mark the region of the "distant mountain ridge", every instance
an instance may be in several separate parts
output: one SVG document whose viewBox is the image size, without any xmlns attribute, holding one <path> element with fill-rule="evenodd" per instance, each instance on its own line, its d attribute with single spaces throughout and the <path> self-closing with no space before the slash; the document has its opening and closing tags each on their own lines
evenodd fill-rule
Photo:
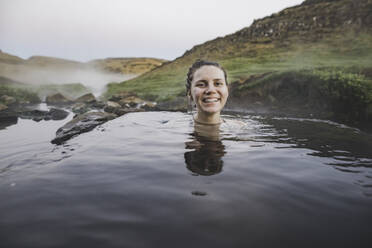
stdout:
<svg viewBox="0 0 372 248">
<path fill-rule="evenodd" d="M 327 2 L 332 2 L 339 1 L 341 0 L 306 0 L 301 4 L 304 5 L 308 5 Z"/>
<path fill-rule="evenodd" d="M 23 63 L 24 61 L 23 59 L 17 56 L 12 55 L 4 52 L 1 50 L 0 51 L 0 63 L 16 64 Z"/>
<path fill-rule="evenodd" d="M 27 64 L 35 66 L 73 66 L 71 67 L 78 66 L 82 66 L 85 64 L 84 63 L 72 60 L 64 59 L 55 57 L 41 56 L 32 56 L 23 62 L 25 62 Z"/>
<path fill-rule="evenodd" d="M 18 65 L 28 67 L 28 66 L 35 67 L 56 67 L 59 69 L 85 69 L 90 67 L 108 72 L 118 73 L 125 74 L 141 74 L 151 70 L 165 62 L 166 60 L 162 59 L 150 58 L 109 58 L 92 60 L 86 63 L 72 60 L 53 57 L 45 56 L 32 56 L 27 59 L 23 59 L 17 56 L 12 55 L 4 52 L 0 50 L 0 66 L 3 68 L 0 68 L 0 76 L 4 74 L 4 69 Z"/>
</svg>

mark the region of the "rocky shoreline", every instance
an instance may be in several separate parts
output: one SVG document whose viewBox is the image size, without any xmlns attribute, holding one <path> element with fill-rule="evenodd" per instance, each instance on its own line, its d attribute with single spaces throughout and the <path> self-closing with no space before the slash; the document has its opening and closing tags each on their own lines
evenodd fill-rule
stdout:
<svg viewBox="0 0 372 248">
<path fill-rule="evenodd" d="M 4 95 L 1 100 L 0 107 L 0 129 L 17 123 L 18 118 L 25 119 L 31 119 L 38 122 L 42 120 L 64 120 L 69 114 L 68 110 L 74 113 L 73 119 L 57 130 L 56 137 L 50 142 L 54 144 L 60 144 L 82 133 L 87 132 L 108 121 L 128 113 L 134 112 L 147 111 L 166 110 L 166 108 L 158 107 L 156 103 L 144 100 L 131 93 L 123 93 L 114 95 L 106 101 L 99 101 L 94 95 L 90 93 L 83 95 L 74 100 L 67 98 L 60 93 L 47 96 L 45 102 L 50 109 L 48 110 L 39 110 L 36 103 L 20 103 L 13 97 Z"/>
<path fill-rule="evenodd" d="M 324 88 L 329 85 L 333 86 L 335 79 L 331 81 L 320 80 L 306 72 L 296 73 L 290 72 L 281 74 L 269 73 L 253 76 L 242 81 L 230 83 L 230 96 L 225 109 L 227 111 L 257 114 L 274 114 L 287 117 L 315 118 L 332 120 L 358 127 L 369 127 L 372 119 L 371 104 L 367 102 L 360 102 L 364 95 L 351 94 L 349 99 L 345 98 L 345 94 L 337 88 Z M 3 95 L 0 99 L 0 128 L 15 124 L 18 118 L 31 119 L 35 121 L 48 120 L 64 120 L 68 115 L 70 110 L 74 115 L 73 119 L 57 130 L 56 136 L 51 142 L 55 144 L 60 144 L 82 133 L 87 132 L 108 121 L 128 113 L 144 111 L 187 111 L 187 102 L 185 96 L 178 96 L 170 100 L 157 103 L 142 99 L 134 93 L 123 92 L 113 95 L 106 100 L 100 100 L 90 93 L 81 96 L 75 99 L 70 99 L 59 93 L 47 96 L 45 102 L 50 110 L 39 110 L 34 103 L 23 103 L 11 96 Z M 359 88 L 350 83 L 353 78 L 345 83 L 336 85 L 343 85 L 346 93 Z M 340 94 L 343 98 L 334 98 Z M 361 88 L 362 92 L 370 92 Z"/>
</svg>

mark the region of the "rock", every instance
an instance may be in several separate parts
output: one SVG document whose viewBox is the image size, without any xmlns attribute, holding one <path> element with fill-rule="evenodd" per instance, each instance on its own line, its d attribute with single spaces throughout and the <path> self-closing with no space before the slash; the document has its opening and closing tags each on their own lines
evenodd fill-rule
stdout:
<svg viewBox="0 0 372 248">
<path fill-rule="evenodd" d="M 104 106 L 104 111 L 110 113 L 116 113 L 114 112 L 122 108 L 122 106 L 118 103 L 111 101 L 107 101 L 105 107 Z"/>
<path fill-rule="evenodd" d="M 87 112 L 91 109 L 90 108 L 87 104 L 83 103 L 79 103 L 75 104 L 72 108 L 72 112 L 78 114 L 82 114 Z"/>
<path fill-rule="evenodd" d="M 84 103 L 91 103 L 96 102 L 96 100 L 95 96 L 91 93 L 88 93 L 84 95 L 79 97 L 75 100 L 75 102 Z"/>
<path fill-rule="evenodd" d="M 5 105 L 0 103 L 0 111 L 2 111 L 8 109 L 8 106 Z"/>
<path fill-rule="evenodd" d="M 69 113 L 67 111 L 60 109 L 52 108 L 48 111 L 40 110 L 34 109 L 36 110 L 32 110 L 24 109 L 18 110 L 18 114 L 20 118 L 27 119 L 31 119 L 35 121 L 48 120 L 62 120 L 66 118 L 67 117 Z"/>
<path fill-rule="evenodd" d="M 97 101 L 92 94 L 91 95 L 90 93 L 76 99 L 76 101 L 77 103 L 72 106 L 72 110 L 74 113 L 81 114 L 88 112 L 94 109 L 97 110 L 103 109 L 106 105 L 105 103 L 101 101 Z"/>
<path fill-rule="evenodd" d="M 127 107 L 123 107 L 119 104 L 115 102 L 109 101 L 108 101 L 104 109 L 105 112 L 116 114 L 118 116 L 120 116 L 129 113 L 134 112 L 138 112 L 143 111 L 143 109 Z"/>
<path fill-rule="evenodd" d="M 116 94 L 111 97 L 107 103 L 104 110 L 107 112 L 119 114 L 120 115 L 118 112 L 123 112 L 127 113 L 129 111 L 126 109 L 131 109 L 130 112 L 134 112 L 133 108 L 135 108 L 145 110 L 155 110 L 157 109 L 156 104 L 156 102 L 152 102 L 144 100 L 135 95 L 134 93 L 122 92 L 123 93 Z M 119 106 L 116 104 L 118 104 L 125 110 L 121 110 Z"/>
<path fill-rule="evenodd" d="M 121 116 L 128 113 L 137 112 L 141 112 L 145 111 L 143 109 L 135 108 L 122 108 L 118 109 L 113 113 L 119 116 Z"/>
<path fill-rule="evenodd" d="M 140 108 L 145 110 L 148 111 L 156 110 L 157 109 L 157 105 L 156 102 L 150 102 L 146 101 L 139 105 Z"/>
<path fill-rule="evenodd" d="M 51 118 L 53 120 L 61 120 L 65 119 L 68 115 L 69 113 L 67 111 L 60 109 L 55 108 L 51 108 L 48 113 L 48 114 Z"/>
<path fill-rule="evenodd" d="M 124 98 L 119 101 L 119 104 L 124 107 L 136 107 L 140 104 L 145 102 L 145 101 L 135 96 L 131 96 Z"/>
<path fill-rule="evenodd" d="M 182 96 L 179 96 L 172 100 L 167 101 L 159 102 L 156 107 L 156 110 L 165 111 L 187 111 L 187 101 L 186 97 Z"/>
<path fill-rule="evenodd" d="M 1 110 L 0 113 L 0 121 L 1 123 L 9 121 L 13 122 L 13 121 L 18 119 L 17 113 L 13 110 L 4 105 L 0 104 L 0 106 L 1 108 L 1 105 L 7 107 L 7 108 Z"/>
<path fill-rule="evenodd" d="M 91 104 L 92 106 L 92 107 L 100 109 L 103 109 L 105 107 L 105 103 L 101 101 L 97 101 Z"/>
<path fill-rule="evenodd" d="M 56 138 L 51 141 L 51 143 L 59 145 L 77 135 L 83 133 L 88 132 L 92 130 L 97 126 L 115 118 L 117 116 L 109 113 L 99 112 L 91 112 L 79 115 L 69 122 L 57 130 L 56 134 Z"/>
<path fill-rule="evenodd" d="M 31 102 L 27 100 L 23 100 L 19 101 L 19 104 L 22 105 L 26 105 L 31 104 Z"/>
<path fill-rule="evenodd" d="M 19 115 L 20 118 L 25 119 L 41 120 L 45 118 L 48 114 L 48 111 L 40 110 L 35 109 L 35 110 L 22 109 L 17 111 Z"/>
<path fill-rule="evenodd" d="M 123 92 L 116 94 L 112 95 L 109 99 L 109 101 L 119 102 L 121 100 L 130 96 L 136 96 L 136 94 L 127 92 Z"/>
<path fill-rule="evenodd" d="M 39 122 L 44 119 L 41 117 L 35 117 L 31 119 L 36 122 Z"/>
<path fill-rule="evenodd" d="M 17 102 L 16 98 L 6 95 L 4 95 L 0 97 L 0 102 L 1 102 L 6 105 L 8 106 L 12 104 L 15 104 Z"/>
<path fill-rule="evenodd" d="M 17 124 L 18 120 L 18 117 L 14 116 L 11 116 L 4 118 L 3 119 L 0 112 L 0 130 L 12 125 Z"/>
<path fill-rule="evenodd" d="M 57 94 L 50 95 L 46 97 L 46 103 L 51 104 L 60 104 L 71 103 L 72 101 L 64 96 L 60 93 L 55 93 Z"/>
</svg>

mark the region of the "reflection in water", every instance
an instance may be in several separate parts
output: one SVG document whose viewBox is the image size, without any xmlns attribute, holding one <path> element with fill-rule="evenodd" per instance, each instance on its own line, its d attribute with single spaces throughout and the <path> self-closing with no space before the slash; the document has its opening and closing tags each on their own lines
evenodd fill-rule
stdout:
<svg viewBox="0 0 372 248">
<path fill-rule="evenodd" d="M 220 140 L 219 125 L 204 125 L 196 124 L 194 133 L 190 134 L 193 140 L 185 143 L 186 149 L 190 149 L 193 151 L 189 151 L 184 154 L 185 162 L 187 167 L 190 171 L 199 175 L 207 176 L 217 174 L 221 172 L 223 166 L 223 162 L 222 158 L 226 152 L 225 151 L 225 147 Z"/>
<path fill-rule="evenodd" d="M 323 163 L 330 166 L 339 171 L 346 173 L 355 175 L 354 184 L 358 185 L 362 187 L 364 196 L 372 197 L 372 185 L 371 180 L 372 176 L 372 136 L 368 133 L 364 133 L 358 129 L 352 128 L 339 124 L 328 121 L 294 118 L 267 118 L 262 121 L 276 131 L 276 135 L 267 135 L 259 136 L 255 141 L 275 143 L 286 145 L 277 147 L 282 149 L 293 148 L 303 148 L 311 150 L 306 155 L 324 158 L 329 158 Z"/>
<path fill-rule="evenodd" d="M 372 167 L 372 137 L 370 134 L 364 133 L 358 130 L 334 123 L 325 121 L 290 118 L 273 118 L 264 120 L 266 123 L 271 125 L 281 134 L 285 133 L 286 135 L 279 137 L 270 136 L 265 138 L 275 143 L 291 144 L 293 148 L 305 148 L 313 150 L 309 155 L 320 157 L 333 158 L 334 162 L 329 163 L 329 165 L 354 168 L 361 167 Z"/>
</svg>

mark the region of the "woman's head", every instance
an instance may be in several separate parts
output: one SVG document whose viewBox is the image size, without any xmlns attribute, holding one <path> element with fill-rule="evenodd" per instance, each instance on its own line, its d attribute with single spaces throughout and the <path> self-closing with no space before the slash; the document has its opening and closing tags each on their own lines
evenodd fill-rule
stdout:
<svg viewBox="0 0 372 248">
<path fill-rule="evenodd" d="M 188 74 L 187 72 L 186 87 L 186 92 L 187 96 L 190 92 L 191 86 L 191 84 L 193 80 L 194 74 L 196 71 L 197 70 L 203 66 L 208 66 L 206 65 L 213 66 L 214 66 L 222 70 L 224 74 L 224 78 L 227 85 L 227 75 L 225 69 L 216 62 L 213 62 L 201 60 L 196 60 L 189 69 Z"/>
<path fill-rule="evenodd" d="M 218 63 L 198 60 L 191 66 L 187 75 L 187 82 L 186 86 L 187 90 L 187 94 L 195 104 L 197 109 L 197 113 L 196 120 L 198 121 L 212 124 L 220 122 L 220 112 L 224 106 L 228 97 L 227 76 L 225 71 Z"/>
</svg>

